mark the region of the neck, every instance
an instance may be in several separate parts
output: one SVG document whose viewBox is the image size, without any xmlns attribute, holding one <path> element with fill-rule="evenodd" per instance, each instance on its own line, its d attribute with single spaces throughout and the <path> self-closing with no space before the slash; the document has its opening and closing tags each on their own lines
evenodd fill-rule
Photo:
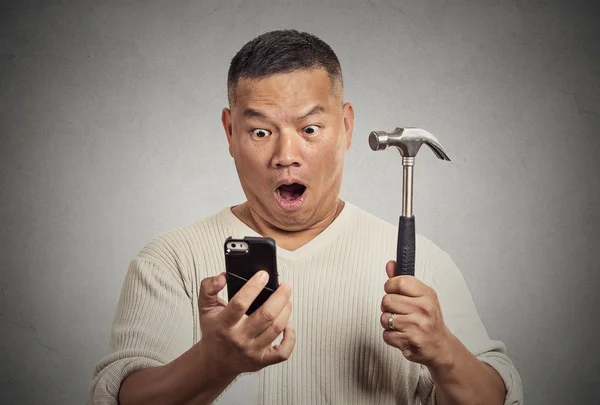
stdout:
<svg viewBox="0 0 600 405">
<path fill-rule="evenodd" d="M 287 231 L 277 227 L 276 225 L 264 221 L 250 206 L 248 202 L 239 205 L 232 208 L 232 213 L 245 224 L 256 232 L 264 237 L 269 237 L 274 239 L 281 248 L 289 251 L 293 251 L 301 247 L 312 240 L 329 226 L 337 217 L 341 212 L 344 206 L 343 200 L 338 200 L 337 204 L 320 219 L 306 228 L 298 231 Z"/>
</svg>

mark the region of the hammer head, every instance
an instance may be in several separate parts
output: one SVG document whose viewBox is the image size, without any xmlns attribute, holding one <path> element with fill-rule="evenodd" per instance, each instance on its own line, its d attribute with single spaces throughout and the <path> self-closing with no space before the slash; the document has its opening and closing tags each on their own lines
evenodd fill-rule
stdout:
<svg viewBox="0 0 600 405">
<path fill-rule="evenodd" d="M 422 144 L 428 145 L 439 159 L 450 161 L 450 159 L 437 139 L 429 132 L 423 129 L 414 127 L 397 127 L 394 131 L 389 133 L 384 131 L 374 131 L 369 134 L 369 144 L 372 150 L 383 150 L 390 146 L 396 146 L 403 157 L 415 157 L 419 150 Z"/>
</svg>

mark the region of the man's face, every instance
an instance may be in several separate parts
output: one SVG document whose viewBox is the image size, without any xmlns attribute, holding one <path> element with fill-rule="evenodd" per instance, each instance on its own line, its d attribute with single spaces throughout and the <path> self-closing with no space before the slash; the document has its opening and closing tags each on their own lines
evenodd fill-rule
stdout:
<svg viewBox="0 0 600 405">
<path fill-rule="evenodd" d="M 241 184 L 251 208 L 263 220 L 282 230 L 296 231 L 308 228 L 330 214 L 337 206 L 342 179 L 344 156 L 350 146 L 354 119 L 352 106 L 348 103 L 342 105 L 341 90 L 335 90 L 326 71 L 321 68 L 274 75 L 258 80 L 241 79 L 237 85 L 231 110 L 223 109 L 222 119 L 229 143 L 229 151 L 234 160 Z"/>
</svg>

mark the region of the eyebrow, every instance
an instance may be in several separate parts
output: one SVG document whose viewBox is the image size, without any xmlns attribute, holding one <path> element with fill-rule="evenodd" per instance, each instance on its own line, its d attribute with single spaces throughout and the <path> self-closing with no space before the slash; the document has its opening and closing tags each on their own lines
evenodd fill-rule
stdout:
<svg viewBox="0 0 600 405">
<path fill-rule="evenodd" d="M 324 107 L 320 105 L 318 105 L 313 108 L 306 114 L 298 119 L 301 121 L 312 115 L 316 115 L 324 113 L 326 111 Z"/>
<path fill-rule="evenodd" d="M 246 108 L 243 113 L 243 116 L 247 118 L 266 118 L 266 115 L 259 111 L 252 108 Z"/>
<path fill-rule="evenodd" d="M 264 113 L 260 111 L 249 107 L 243 110 L 243 116 L 247 118 L 258 118 L 265 119 L 268 117 Z M 323 106 L 319 105 L 313 107 L 309 112 L 299 118 L 298 117 L 298 121 L 304 120 L 310 116 L 324 113 L 327 110 Z"/>
</svg>

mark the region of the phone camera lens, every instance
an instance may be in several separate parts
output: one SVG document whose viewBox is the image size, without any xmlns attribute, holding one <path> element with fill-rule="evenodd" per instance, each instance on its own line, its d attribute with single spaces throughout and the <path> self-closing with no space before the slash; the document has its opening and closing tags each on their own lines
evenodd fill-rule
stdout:
<svg viewBox="0 0 600 405">
<path fill-rule="evenodd" d="M 232 243 L 232 247 L 235 248 L 236 246 L 235 242 L 233 245 Z"/>
</svg>

